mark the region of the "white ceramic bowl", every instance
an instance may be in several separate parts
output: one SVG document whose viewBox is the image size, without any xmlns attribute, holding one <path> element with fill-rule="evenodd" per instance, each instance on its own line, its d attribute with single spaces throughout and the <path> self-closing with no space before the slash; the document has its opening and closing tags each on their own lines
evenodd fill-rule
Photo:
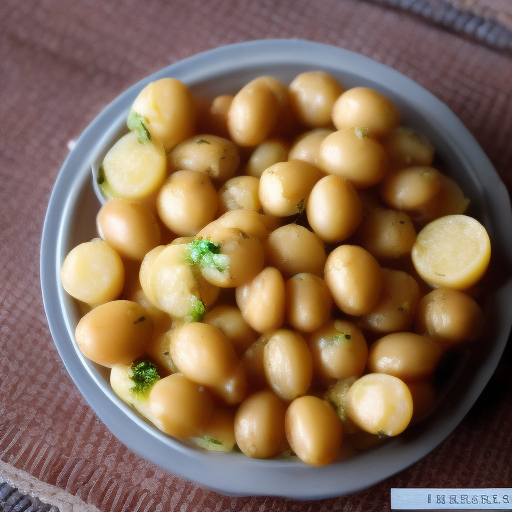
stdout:
<svg viewBox="0 0 512 512">
<path fill-rule="evenodd" d="M 100 418 L 116 437 L 136 453 L 173 473 L 223 493 L 233 495 L 276 495 L 299 499 L 318 499 L 348 494 L 371 486 L 419 460 L 446 438 L 468 412 L 496 368 L 508 338 L 512 321 L 511 297 L 512 239 L 509 231 L 512 221 L 510 202 L 506 189 L 492 165 L 470 133 L 447 107 L 422 87 L 394 70 L 363 56 L 331 46 L 299 40 L 265 40 L 231 45 L 203 53 L 169 66 L 130 88 L 104 109 L 83 133 L 63 165 L 50 200 L 43 232 L 41 251 L 41 280 L 44 303 L 52 335 L 66 368 L 85 398 Z M 432 416 L 403 434 L 355 457 L 320 468 L 310 467 L 296 460 L 254 460 L 238 453 L 221 453 L 204 451 L 164 435 L 121 401 L 110 388 L 107 371 L 83 358 L 74 339 L 74 330 L 80 316 L 75 302 L 62 290 L 59 274 L 64 258 L 71 248 L 96 236 L 95 217 L 100 205 L 92 186 L 91 164 L 100 158 L 125 129 L 125 120 L 131 104 L 140 90 L 151 81 L 169 76 L 182 80 L 194 91 L 212 96 L 222 93 L 234 93 L 251 79 L 269 73 L 287 84 L 301 71 L 323 69 L 335 75 L 346 88 L 359 85 L 372 87 L 391 97 L 402 111 L 403 123 L 427 135 L 449 170 L 472 201 L 471 212 L 486 226 L 492 241 L 492 267 L 500 269 L 500 283 L 486 299 L 487 319 L 486 342 L 475 346 L 470 358 L 458 368 L 458 373 L 441 404 Z"/>
</svg>

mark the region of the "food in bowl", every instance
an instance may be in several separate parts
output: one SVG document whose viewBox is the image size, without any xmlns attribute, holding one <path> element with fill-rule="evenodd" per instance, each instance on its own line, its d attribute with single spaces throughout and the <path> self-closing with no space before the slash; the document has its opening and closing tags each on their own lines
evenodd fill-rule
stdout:
<svg viewBox="0 0 512 512">
<path fill-rule="evenodd" d="M 344 88 L 332 75 L 316 72 L 302 72 L 288 87 L 271 76 L 256 77 L 231 97 L 221 94 L 203 109 L 194 103 L 187 87 L 172 78 L 154 82 L 141 91 L 128 115 L 128 131 L 110 148 L 98 170 L 97 183 L 107 200 L 97 218 L 99 238 L 72 249 L 62 268 L 62 285 L 88 309 L 76 328 L 76 341 L 86 357 L 111 369 L 112 389 L 166 434 L 215 450 L 239 450 L 253 458 L 275 457 L 293 453 L 309 465 L 326 465 L 337 459 L 344 444 L 353 451 L 402 433 L 410 424 L 417 408 L 430 413 L 436 402 L 435 375 L 444 354 L 475 340 L 474 331 L 460 336 L 449 348 L 438 341 L 436 325 L 472 321 L 450 302 L 452 288 L 482 316 L 473 287 L 481 280 L 489 263 L 490 243 L 484 227 L 465 213 L 469 203 L 459 185 L 434 165 L 434 148 L 424 136 L 400 125 L 400 111 L 388 97 L 368 87 Z M 461 265 L 446 264 L 444 237 L 436 237 L 439 223 L 455 239 L 469 242 L 476 232 L 481 243 L 462 278 L 454 275 Z M 417 307 L 438 283 L 431 275 L 444 274 L 442 299 L 457 313 L 437 321 L 432 307 Z M 421 384 L 430 390 L 428 403 L 421 403 L 414 391 Z M 457 247 L 468 246 L 460 242 L 451 248 L 450 258 L 457 258 Z M 330 110 L 331 118 L 313 113 Z"/>
</svg>

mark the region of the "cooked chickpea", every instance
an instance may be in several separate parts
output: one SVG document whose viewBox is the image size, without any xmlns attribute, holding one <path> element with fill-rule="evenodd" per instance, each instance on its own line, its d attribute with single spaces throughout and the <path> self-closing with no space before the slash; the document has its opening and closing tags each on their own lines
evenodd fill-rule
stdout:
<svg viewBox="0 0 512 512">
<path fill-rule="evenodd" d="M 283 138 L 275 138 L 277 137 L 265 140 L 254 149 L 251 154 L 245 168 L 245 174 L 253 177 L 260 178 L 264 170 L 277 163 L 286 161 L 290 144 Z"/>
<path fill-rule="evenodd" d="M 193 381 L 208 386 L 216 387 L 222 385 L 233 373 L 234 367 L 238 362 L 234 348 L 227 336 L 214 326 L 200 322 L 194 322 L 179 327 L 170 333 L 170 353 L 173 361 L 182 374 Z"/>
<path fill-rule="evenodd" d="M 312 358 L 314 371 L 323 376 L 337 380 L 352 377 L 358 377 L 362 375 L 366 365 L 368 353 L 368 347 L 362 331 L 354 323 L 343 320 L 330 320 L 308 336 L 308 344 Z"/>
<path fill-rule="evenodd" d="M 245 374 L 246 375 L 249 389 L 254 390 L 262 389 L 268 386 L 265 374 L 264 363 L 264 349 L 272 333 L 263 335 L 247 349 L 241 359 L 241 363 Z"/>
<path fill-rule="evenodd" d="M 145 206 L 140 203 L 119 199 L 110 199 L 100 210 L 97 217 L 97 226 L 100 236 L 122 257 L 133 260 L 141 261 L 148 252 L 160 244 L 161 235 L 159 226 L 152 212 Z"/>
<path fill-rule="evenodd" d="M 171 231 L 180 236 L 192 236 L 214 219 L 218 205 L 217 193 L 211 181 L 206 174 L 190 170 L 182 170 L 172 174 L 162 186 L 157 197 L 157 211 L 161 220 Z"/>
<path fill-rule="evenodd" d="M 145 143 L 140 143 L 136 132 L 130 132 L 119 139 L 108 151 L 98 172 L 98 185 L 107 198 L 122 198 L 134 201 L 147 201 L 149 205 L 154 200 L 154 196 L 165 179 L 167 167 L 167 160 L 163 146 L 157 141 L 149 141 Z"/>
<path fill-rule="evenodd" d="M 267 381 L 270 386 L 277 395 L 284 400 L 292 400 L 297 397 L 305 394 L 308 390 L 312 377 L 312 360 L 308 345 L 300 333 L 285 329 L 281 329 L 274 332 L 269 336 L 264 348 L 264 369 Z"/>
<path fill-rule="evenodd" d="M 431 167 L 423 166 L 415 166 L 401 169 L 392 173 L 388 174 L 381 184 L 381 194 L 385 203 L 392 208 L 408 211 L 417 212 L 429 204 L 441 188 L 441 180 L 439 171 Z"/>
<path fill-rule="evenodd" d="M 150 391 L 149 401 L 152 414 L 158 421 L 157 426 L 166 433 L 179 439 L 185 439 L 192 436 L 197 436 L 208 424 L 212 417 L 214 409 L 213 401 L 206 390 L 202 386 L 179 374 L 172 374 L 156 382 Z"/>
<path fill-rule="evenodd" d="M 238 407 L 235 417 L 235 434 L 237 445 L 243 453 L 253 458 L 269 458 L 277 455 L 284 450 L 286 441 L 285 432 L 285 416 L 286 408 L 283 402 L 272 391 L 262 390 L 247 397 Z"/>
<path fill-rule="evenodd" d="M 349 180 L 356 189 L 367 188 L 380 182 L 385 175 L 388 167 L 387 156 L 381 144 L 369 134 L 364 128 L 357 127 L 355 128 L 346 128 L 335 132 L 327 136 L 320 145 L 319 154 L 319 166 L 324 172 L 341 176 Z"/>
<path fill-rule="evenodd" d="M 99 238 L 80 244 L 72 249 L 65 258 L 61 269 L 60 276 L 63 288 L 70 295 L 76 299 L 90 305 L 95 306 L 118 298 L 123 289 L 125 273 L 123 263 L 119 255 L 104 241 Z"/>
<path fill-rule="evenodd" d="M 276 329 L 280 327 L 284 321 L 285 311 L 285 285 L 284 280 L 280 272 L 276 268 L 270 267 L 266 267 L 250 281 L 236 289 L 236 298 L 237 304 L 245 321 L 256 331 L 262 333 L 268 332 Z"/>
<path fill-rule="evenodd" d="M 277 99 L 277 118 L 274 126 L 271 132 L 271 135 L 276 136 L 286 136 L 296 131 L 296 121 L 293 115 L 288 92 L 288 87 L 272 76 L 263 76 L 258 78 L 271 89 Z"/>
<path fill-rule="evenodd" d="M 382 208 L 368 213 L 359 226 L 356 234 L 358 243 L 369 252 L 378 260 L 390 260 L 409 256 L 416 239 L 416 231 L 413 223 L 409 215 L 404 212 L 387 208 Z"/>
<path fill-rule="evenodd" d="M 314 396 L 305 396 L 294 399 L 286 411 L 285 422 L 286 435 L 291 448 L 303 462 L 315 466 L 323 466 L 331 463 L 336 460 L 339 454 L 343 437 L 343 433 L 341 423 L 334 410 L 327 401 Z"/>
<path fill-rule="evenodd" d="M 332 110 L 335 103 L 339 96 L 344 92 L 344 88 L 335 77 L 328 73 L 323 71 L 308 71 L 300 74 L 289 84 L 290 100 L 294 114 L 298 121 L 302 124 L 309 127 L 323 127 L 332 125 Z"/>
<path fill-rule="evenodd" d="M 235 409 L 230 408 L 215 406 L 213 412 L 212 417 L 205 427 L 201 431 L 204 437 L 190 439 L 200 446 L 213 451 L 232 452 L 236 443 L 234 428 Z"/>
<path fill-rule="evenodd" d="M 258 192 L 260 179 L 252 176 L 235 176 L 225 182 L 218 192 L 218 214 L 220 215 L 232 210 L 251 210 L 259 212 L 262 207 Z"/>
<path fill-rule="evenodd" d="M 103 366 L 110 367 L 116 364 L 122 364 L 129 365 L 136 359 L 144 354 L 146 347 L 150 341 L 153 334 L 153 322 L 144 307 L 137 303 L 124 300 L 117 300 L 103 304 L 92 310 L 81 318 L 77 325 L 75 332 L 76 341 L 80 349 L 87 358 Z"/>
<path fill-rule="evenodd" d="M 379 92 L 373 89 L 362 87 L 354 87 L 341 94 L 333 106 L 332 117 L 335 127 L 339 130 L 346 128 L 365 127 L 371 135 L 379 138 L 388 134 L 400 124 L 401 118 L 399 110 L 390 98 Z"/>
<path fill-rule="evenodd" d="M 362 219 L 362 206 L 358 195 L 351 183 L 343 177 L 335 175 L 330 175 L 322 178 L 315 184 L 308 199 L 306 210 L 308 222 L 315 233 L 326 243 L 333 243 L 340 242 L 352 235 L 359 225 Z"/>
<path fill-rule="evenodd" d="M 170 155 L 170 160 L 174 169 L 179 170 L 191 170 L 204 173 L 216 184 L 222 184 L 234 175 L 238 168 L 240 162 L 240 158 L 236 146 L 229 140 L 218 136 L 206 134 L 200 134 L 184 141 L 177 145 L 172 151 Z"/>
<path fill-rule="evenodd" d="M 262 174 L 259 183 L 259 197 L 265 213 L 280 217 L 286 217 L 300 213 L 306 208 L 306 202 L 311 191 L 314 186 L 323 174 L 318 168 L 306 162 L 299 160 L 287 160 L 289 161 L 277 163 L 266 169 Z"/>
<path fill-rule="evenodd" d="M 379 298 L 372 311 L 362 316 L 359 321 L 358 325 L 362 328 L 375 332 L 386 333 L 401 331 L 406 331 L 411 325 L 414 319 L 416 308 L 420 298 L 420 291 L 419 286 L 414 278 L 405 272 L 386 268 L 382 268 L 381 290 Z"/>
<path fill-rule="evenodd" d="M 208 108 L 204 119 L 202 120 L 204 123 L 202 127 L 205 132 L 214 134 L 223 137 L 229 137 L 229 133 L 227 125 L 228 121 L 228 112 L 234 97 L 228 94 L 223 94 L 215 97 L 211 102 Z"/>
<path fill-rule="evenodd" d="M 442 354 L 442 348 L 428 337 L 409 332 L 396 332 L 387 335 L 374 342 L 370 348 L 368 356 L 368 368 L 371 372 L 392 375 L 406 381 L 412 381 L 422 379 L 433 374 Z"/>
<path fill-rule="evenodd" d="M 151 282 L 151 274 L 155 260 L 161 252 L 165 249 L 165 245 L 159 245 L 147 253 L 141 263 L 139 273 L 139 279 L 142 290 L 153 305 L 158 308 L 159 304 L 154 291 L 153 290 L 153 286 Z"/>
<path fill-rule="evenodd" d="M 439 288 L 432 291 L 423 297 L 417 307 L 415 328 L 416 332 L 426 335 L 443 345 L 448 346 L 475 341 L 482 333 L 485 321 L 484 313 L 476 301 L 466 293 L 448 288 Z"/>
<path fill-rule="evenodd" d="M 431 166 L 434 156 L 434 148 L 427 137 L 409 128 L 399 126 L 387 135 L 382 142 L 384 148 L 388 156 L 389 165 L 391 169 L 398 169 L 413 166 Z"/>
<path fill-rule="evenodd" d="M 298 136 L 293 142 L 293 144 L 289 151 L 288 156 L 289 159 L 301 160 L 313 164 L 311 165 L 319 166 L 319 151 L 322 141 L 329 135 L 335 131 L 331 129 L 317 128 Z"/>
<path fill-rule="evenodd" d="M 147 292 L 149 300 L 155 300 L 155 305 L 170 315 L 189 321 L 200 319 L 204 311 L 205 303 L 201 294 L 196 273 L 187 260 L 189 248 L 184 244 L 166 246 L 162 251 L 157 254 L 148 272 Z"/>
<path fill-rule="evenodd" d="M 290 277 L 296 274 L 304 272 L 322 276 L 326 258 L 325 246 L 321 239 L 314 233 L 302 226 L 291 223 L 276 229 L 269 235 L 268 239 L 264 242 L 265 252 L 269 265 L 276 267 L 286 277 Z"/>
<path fill-rule="evenodd" d="M 238 356 L 242 356 L 245 352 L 256 340 L 258 336 L 256 332 L 245 320 L 240 309 L 235 306 L 224 304 L 220 304 L 205 314 L 202 321 L 217 328 L 227 336 L 231 342 Z"/>
<path fill-rule="evenodd" d="M 380 295 L 382 277 L 381 268 L 378 262 L 371 254 L 361 247 L 352 245 L 340 245 L 330 253 L 326 261 L 324 278 L 327 285 L 337 306 L 345 313 L 357 316 L 369 313 L 376 305 Z"/>
<path fill-rule="evenodd" d="M 260 77 L 253 80 L 243 87 L 234 97 L 228 110 L 227 123 L 229 134 L 234 143 L 241 146 L 255 146 L 262 143 L 269 136 L 276 125 L 279 107 L 279 101 L 272 89 L 265 80 Z"/>
<path fill-rule="evenodd" d="M 231 228 L 235 228 L 262 241 L 268 238 L 269 231 L 271 231 L 267 216 L 261 214 L 254 210 L 245 210 L 237 209 L 228 211 L 219 217 L 200 231 L 197 236 L 208 237 L 214 231 L 215 225 Z"/>
<path fill-rule="evenodd" d="M 333 301 L 329 290 L 324 280 L 316 275 L 305 273 L 301 273 L 292 277 L 286 281 L 285 286 L 286 322 L 294 328 L 302 332 L 311 332 L 316 330 L 330 318 L 333 307 Z"/>
<path fill-rule="evenodd" d="M 163 78 L 147 85 L 139 94 L 130 109 L 144 118 L 145 127 L 153 137 L 161 142 L 166 152 L 170 151 L 175 145 L 193 135 L 196 119 L 196 108 L 194 100 L 187 86 L 175 78 Z"/>
<path fill-rule="evenodd" d="M 200 269 L 204 278 L 213 285 L 223 288 L 234 288 L 250 281 L 263 269 L 264 259 L 264 252 L 262 244 L 258 239 L 245 233 L 238 229 L 216 226 L 209 236 L 209 240 L 219 247 L 219 258 L 210 260 L 206 263 L 200 264 Z"/>
<path fill-rule="evenodd" d="M 347 414 L 347 395 L 348 391 L 352 385 L 357 379 L 357 377 L 350 377 L 348 378 L 339 380 L 330 386 L 324 395 L 324 399 L 328 401 L 333 407 L 341 422 L 344 435 L 345 434 L 352 434 L 360 430 L 359 429 Z"/>
<path fill-rule="evenodd" d="M 394 376 L 380 373 L 369 373 L 358 379 L 350 388 L 347 394 L 347 413 L 357 426 L 369 433 L 378 435 L 383 438 L 397 435 L 404 431 L 411 421 L 413 410 L 413 404 L 410 390 L 402 380 Z"/>
</svg>

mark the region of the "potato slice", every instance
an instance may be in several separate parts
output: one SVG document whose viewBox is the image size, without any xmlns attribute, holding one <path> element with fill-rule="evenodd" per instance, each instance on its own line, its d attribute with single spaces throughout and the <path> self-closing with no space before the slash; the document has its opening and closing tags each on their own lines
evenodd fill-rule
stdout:
<svg viewBox="0 0 512 512">
<path fill-rule="evenodd" d="M 418 235 L 411 254 L 413 263 L 419 275 L 427 282 L 435 286 L 441 286 L 461 290 L 465 290 L 479 281 L 486 271 L 490 260 L 491 248 L 489 236 L 484 226 L 474 218 L 464 215 L 448 215 L 435 220 L 425 226 Z"/>
</svg>

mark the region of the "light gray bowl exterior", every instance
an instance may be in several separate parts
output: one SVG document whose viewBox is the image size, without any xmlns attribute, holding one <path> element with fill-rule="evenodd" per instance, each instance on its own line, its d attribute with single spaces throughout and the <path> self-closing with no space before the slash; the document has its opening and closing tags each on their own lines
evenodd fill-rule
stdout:
<svg viewBox="0 0 512 512">
<path fill-rule="evenodd" d="M 490 162 L 471 134 L 448 108 L 425 89 L 396 71 L 361 55 L 323 44 L 299 40 L 264 40 L 226 46 L 197 55 L 167 67 L 130 88 L 105 108 L 84 132 L 64 163 L 55 185 L 49 204 L 41 243 L 41 282 L 44 304 L 52 336 L 65 366 L 84 397 L 100 418 L 119 440 L 142 457 L 175 474 L 227 495 L 273 495 L 299 499 L 320 499 L 348 494 L 367 488 L 400 471 L 423 457 L 449 435 L 473 405 L 493 373 L 505 347 L 512 323 L 512 309 L 509 305 L 512 297 L 512 238 L 510 234 L 512 215 L 507 190 Z M 288 83 L 300 72 L 322 68 L 337 77 L 346 88 L 358 85 L 373 87 L 390 96 L 400 108 L 405 124 L 417 129 L 428 136 L 452 175 L 461 185 L 472 201 L 472 213 L 486 226 L 491 238 L 493 251 L 492 266 L 500 270 L 500 285 L 488 297 L 485 305 L 488 321 L 485 340 L 476 346 L 434 414 L 425 421 L 393 439 L 357 456 L 318 468 L 310 467 L 296 460 L 254 460 L 238 453 L 221 453 L 204 451 L 166 436 L 142 418 L 115 395 L 108 384 L 108 372 L 83 357 L 74 340 L 74 330 L 79 318 L 79 311 L 74 301 L 63 291 L 59 276 L 63 260 L 71 248 L 96 236 L 95 217 L 100 205 L 92 186 L 91 163 L 103 155 L 112 142 L 124 131 L 127 112 L 139 91 L 150 82 L 163 77 L 174 77 L 183 81 L 195 92 L 211 96 L 228 92 L 234 93 L 252 78 L 266 73 Z"/>
</svg>

